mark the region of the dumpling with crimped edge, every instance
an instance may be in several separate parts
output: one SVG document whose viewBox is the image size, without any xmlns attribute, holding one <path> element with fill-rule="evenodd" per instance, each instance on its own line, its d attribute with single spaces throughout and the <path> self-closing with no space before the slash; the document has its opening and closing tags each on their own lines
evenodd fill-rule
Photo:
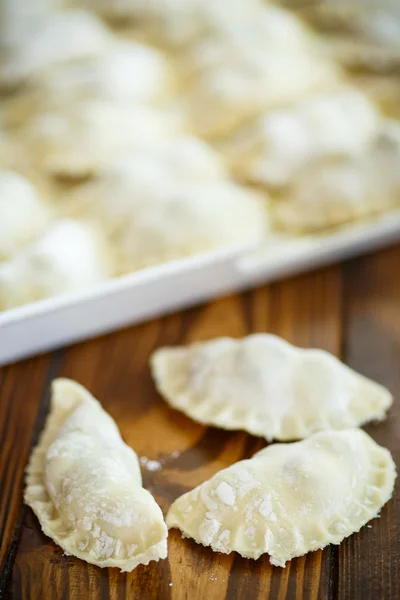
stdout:
<svg viewBox="0 0 400 600">
<path fill-rule="evenodd" d="M 217 473 L 210 479 L 179 498 L 172 504 L 166 519 L 169 528 L 179 528 L 185 537 L 191 537 L 197 542 L 223 553 L 237 552 L 244 557 L 256 559 L 265 553 L 269 553 L 271 565 L 284 567 L 287 561 L 331 544 L 338 544 L 376 516 L 392 494 L 396 475 L 394 462 L 389 451 L 379 446 L 362 429 L 320 432 L 306 440 L 290 444 L 275 444 L 264 449 L 248 460 L 241 461 Z"/>
<path fill-rule="evenodd" d="M 392 402 L 392 396 L 387 389 L 350 369 L 332 355 L 322 350 L 298 348 L 271 334 L 254 334 L 242 339 L 220 338 L 195 344 L 188 347 L 162 348 L 156 351 L 151 358 L 152 373 L 158 389 L 171 406 L 182 411 L 196 421 L 230 430 L 243 430 L 266 439 L 287 440 L 304 438 L 317 431 L 329 429 L 341 429 L 358 426 L 368 421 L 383 419 Z"/>
<path fill-rule="evenodd" d="M 385 120 L 369 148 L 358 156 L 343 158 L 334 162 L 318 162 L 300 174 L 274 204 L 271 210 L 275 227 L 283 231 L 294 233 L 311 232 L 337 226 L 358 219 L 367 218 L 387 210 L 400 208 L 400 175 L 399 171 L 400 149 L 400 122 Z"/>
<path fill-rule="evenodd" d="M 305 167 L 317 159 L 334 159 L 338 157 L 354 156 L 363 152 L 376 134 L 380 123 L 379 113 L 365 95 L 350 86 L 345 86 L 327 94 L 318 94 L 295 105 L 264 113 L 249 125 L 248 123 L 224 143 L 224 148 L 236 172 L 247 180 L 261 185 L 281 187 L 288 184 Z"/>
<path fill-rule="evenodd" d="M 54 540 L 66 553 L 101 567 L 117 567 L 124 571 L 132 571 L 137 565 L 167 557 L 167 530 L 161 510 L 150 493 L 143 488 L 139 464 L 135 452 L 124 443 L 114 421 L 84 387 L 69 379 L 58 379 L 53 382 L 50 414 L 39 442 L 31 456 L 27 470 L 27 485 L 25 493 L 25 501 L 34 511 L 40 522 L 43 532 Z"/>
</svg>

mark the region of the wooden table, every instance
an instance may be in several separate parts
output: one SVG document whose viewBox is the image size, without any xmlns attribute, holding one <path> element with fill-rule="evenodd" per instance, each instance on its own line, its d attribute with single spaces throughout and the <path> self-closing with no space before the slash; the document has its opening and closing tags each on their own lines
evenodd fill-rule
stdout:
<svg viewBox="0 0 400 600">
<path fill-rule="evenodd" d="M 381 516 L 342 543 L 294 560 L 284 569 L 271 567 L 266 555 L 255 562 L 233 555 L 220 555 L 181 538 L 177 531 L 170 532 L 168 560 L 139 567 L 130 574 L 121 574 L 115 569 L 101 569 L 63 555 L 60 549 L 41 533 L 37 518 L 21 503 L 24 469 L 30 449 L 37 439 L 47 413 L 50 381 L 60 375 L 76 379 L 97 396 L 119 425 L 124 439 L 142 456 L 161 461 L 164 468 L 158 471 L 143 470 L 145 486 L 152 491 L 165 512 L 174 498 L 235 461 L 250 456 L 264 445 L 262 440 L 242 433 L 227 432 L 201 426 L 167 407 L 155 390 L 148 371 L 148 357 L 157 346 L 190 342 L 221 335 L 242 336 L 252 332 L 273 332 L 298 345 L 324 348 L 339 356 L 352 367 L 388 386 L 396 399 L 386 422 L 366 427 L 368 431 L 380 443 L 388 447 L 400 465 L 400 246 L 377 254 L 217 301 L 88 342 L 0 369 L 0 425 L 1 435 L 0 474 L 1 596 L 14 599 L 124 599 L 147 600 L 300 599 L 387 600 L 400 598 L 400 484 L 393 499 L 382 510 Z"/>
</svg>

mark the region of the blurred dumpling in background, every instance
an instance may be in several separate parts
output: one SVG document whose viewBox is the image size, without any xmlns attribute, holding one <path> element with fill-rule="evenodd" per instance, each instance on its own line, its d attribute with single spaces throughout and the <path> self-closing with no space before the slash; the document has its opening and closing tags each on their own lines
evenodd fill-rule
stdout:
<svg viewBox="0 0 400 600">
<path fill-rule="evenodd" d="M 306 95 L 321 90 L 330 89 L 336 85 L 339 73 L 332 63 L 305 45 L 302 52 L 299 48 L 296 52 L 280 47 L 274 53 L 267 43 L 258 40 L 251 44 L 238 45 L 234 37 L 217 40 L 217 59 L 208 57 L 209 65 L 200 71 L 190 84 L 188 90 L 188 103 L 193 126 L 198 134 L 208 137 L 225 135 L 248 119 L 257 115 L 260 111 L 275 108 L 299 100 Z M 204 54 L 200 47 L 199 56 Z M 207 47 L 204 51 L 207 57 Z"/>
<path fill-rule="evenodd" d="M 42 200 L 29 180 L 17 173 L 3 170 L 0 174 L 0 260 L 8 257 L 20 247 L 31 239 L 46 226 L 51 217 L 51 211 L 49 205 Z"/>
<path fill-rule="evenodd" d="M 35 113 L 52 108 L 60 109 L 62 105 L 67 112 L 73 102 L 92 100 L 100 100 L 127 103 L 154 103 L 167 99 L 173 88 L 174 77 L 167 59 L 156 49 L 139 43 L 118 41 L 108 47 L 105 53 L 68 62 L 55 68 L 45 70 L 32 81 L 17 97 L 13 96 L 6 104 L 5 119 L 8 125 L 15 126 L 21 125 Z"/>
<path fill-rule="evenodd" d="M 204 35 L 186 48 L 184 53 L 179 56 L 183 72 L 187 76 L 194 76 L 208 68 L 214 67 L 221 64 L 238 60 L 242 54 L 248 52 L 249 48 L 263 49 L 265 53 L 280 53 L 299 52 L 304 53 L 305 50 L 315 50 L 315 38 L 307 27 L 298 19 L 286 11 L 274 6 L 258 6 L 257 10 L 246 10 L 240 15 L 240 19 L 226 18 L 226 11 L 224 17 L 216 20 L 213 27 Z"/>
<path fill-rule="evenodd" d="M 85 224 L 70 220 L 60 220 L 54 222 L 45 232 L 30 244 L 17 253 L 8 261 L 0 263 L 0 310 L 8 309 L 27 303 L 36 301 L 63 293 L 84 289 L 108 278 L 112 274 L 111 253 L 99 232 Z"/>
<path fill-rule="evenodd" d="M 135 150 L 115 157 L 97 173 L 96 178 L 80 185 L 65 197 L 65 210 L 76 217 L 98 222 L 112 236 L 125 226 L 126 222 L 134 217 L 137 204 L 151 199 L 155 196 L 162 195 L 167 186 L 183 184 L 191 181 L 200 184 L 206 181 L 220 179 L 227 175 L 222 159 L 207 143 L 197 138 L 187 135 L 156 142 L 147 147 Z"/>
<path fill-rule="evenodd" d="M 6 45 L 1 48 L 0 75 L 0 86 L 11 88 L 25 82 L 51 67 L 80 58 L 92 56 L 105 51 L 108 44 L 111 44 L 112 37 L 105 26 L 93 15 L 87 12 L 76 10 L 77 11 L 50 12 L 32 19 L 22 20 L 13 27 L 13 35 Z"/>
<path fill-rule="evenodd" d="M 157 50 L 143 44 L 131 42 L 116 42 L 104 54 L 60 66 L 52 75 L 51 81 L 42 76 L 40 84 L 45 95 L 58 94 L 60 99 L 65 93 L 70 100 L 91 98 L 130 102 L 152 102 L 163 97 L 170 91 L 173 79 L 167 59 Z"/>
<path fill-rule="evenodd" d="M 400 207 L 400 124 L 389 121 L 384 125 L 371 146 L 364 155 L 351 159 L 343 159 L 333 163 L 321 163 L 303 173 L 289 188 L 282 199 L 278 200 L 274 205 L 273 216 L 276 225 L 283 230 L 296 233 L 309 232 L 359 219 L 391 208 Z"/>
<path fill-rule="evenodd" d="M 105 163 L 119 153 L 142 147 L 178 133 L 181 128 L 180 118 L 174 113 L 162 112 L 140 105 L 134 106 L 117 103 L 97 101 L 87 101 L 72 104 L 68 111 L 62 110 L 50 110 L 34 117 L 20 133 L 21 138 L 29 147 L 34 161 L 50 175 L 62 177 L 81 178 L 93 174 Z"/>
<path fill-rule="evenodd" d="M 202 183 L 193 182 L 168 186 L 161 192 L 156 194 L 145 202 L 138 203 L 130 221 L 126 223 L 118 238 L 117 249 L 120 272 L 126 272 L 196 254 L 240 244 L 257 244 L 268 234 L 269 226 L 266 199 L 253 191 L 239 186 L 229 181 L 214 181 Z"/>
<path fill-rule="evenodd" d="M 381 117 L 372 103 L 368 101 L 366 96 L 349 86 L 326 94 L 320 94 L 289 107 L 267 112 L 242 128 L 223 145 L 236 173 L 248 181 L 269 186 L 286 186 L 297 173 L 314 160 L 329 157 L 351 156 L 363 152 L 376 133 Z"/>
</svg>

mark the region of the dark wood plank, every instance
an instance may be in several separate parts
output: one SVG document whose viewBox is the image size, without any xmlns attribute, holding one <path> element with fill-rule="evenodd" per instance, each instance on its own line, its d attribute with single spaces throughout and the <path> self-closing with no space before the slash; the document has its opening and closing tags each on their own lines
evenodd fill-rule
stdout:
<svg viewBox="0 0 400 600">
<path fill-rule="evenodd" d="M 43 393 L 52 376 L 52 367 L 57 355 L 44 356 L 0 369 L 0 489 L 1 493 L 0 516 L 0 595 L 7 582 L 9 573 L 16 550 L 16 544 L 22 516 L 21 509 L 23 478 L 24 471 L 30 448 L 34 440 L 35 433 L 41 428 L 44 416 L 43 409 L 45 403 Z"/>
<path fill-rule="evenodd" d="M 400 465 L 400 246 L 366 258 L 351 262 L 344 267 L 344 302 L 346 322 L 344 341 L 344 353 L 346 361 L 352 367 L 386 385 L 394 395 L 394 403 L 387 420 L 381 423 L 369 425 L 366 429 L 377 442 L 389 448 L 397 465 Z M 380 518 L 374 520 L 357 534 L 350 537 L 340 546 L 339 561 L 339 597 L 344 600 L 351 598 L 361 598 L 365 600 L 387 600 L 400 598 L 400 489 L 397 483 L 393 499 L 383 508 Z"/>
<path fill-rule="evenodd" d="M 88 387 L 116 420 L 126 441 L 142 456 L 162 461 L 161 471 L 143 471 L 145 485 L 153 493 L 165 512 L 176 497 L 201 482 L 220 469 L 244 457 L 249 457 L 264 444 L 262 440 L 242 433 L 225 432 L 199 425 L 168 407 L 155 392 L 147 366 L 149 354 L 159 345 L 183 343 L 225 335 L 240 336 L 257 331 L 272 331 L 299 345 L 321 347 L 339 355 L 342 343 L 342 296 L 341 267 L 335 267 L 217 301 L 210 304 L 125 330 L 63 351 L 53 367 L 53 374 L 72 377 Z M 335 599 L 338 592 L 338 565 L 343 570 L 343 556 L 337 547 L 330 547 L 292 561 L 286 569 L 272 568 L 266 556 L 255 562 L 233 555 L 219 555 L 188 540 L 182 540 L 176 530 L 170 533 L 168 560 L 139 567 L 131 574 L 121 574 L 115 570 L 97 568 L 70 557 L 64 557 L 59 549 L 41 533 L 37 520 L 27 508 L 22 524 L 20 540 L 8 593 L 12 599 L 83 598 L 194 600 L 206 598 L 213 600 L 235 599 L 269 600 Z M 27 369 L 33 369 L 34 360 L 12 367 L 18 379 Z M 42 387 L 31 392 L 46 399 L 43 389 L 47 376 L 42 374 Z"/>
</svg>

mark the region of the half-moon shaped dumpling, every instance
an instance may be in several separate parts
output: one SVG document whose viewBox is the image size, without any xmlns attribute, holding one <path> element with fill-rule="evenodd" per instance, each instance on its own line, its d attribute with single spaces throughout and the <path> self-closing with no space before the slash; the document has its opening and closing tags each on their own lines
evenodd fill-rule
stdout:
<svg viewBox="0 0 400 600">
<path fill-rule="evenodd" d="M 296 233 L 310 232 L 338 225 L 378 213 L 386 210 L 400 207 L 400 175 L 399 171 L 400 151 L 400 127 L 398 123 L 388 121 L 383 125 L 370 148 L 360 156 L 341 160 L 336 162 L 316 164 L 303 172 L 299 176 L 274 205 L 272 211 L 275 224 L 281 230 Z"/>
<path fill-rule="evenodd" d="M 392 401 L 391 394 L 385 388 L 350 369 L 329 353 L 316 349 L 300 349 L 273 335 L 267 334 L 254 334 L 242 339 L 221 338 L 195 344 L 189 347 L 163 348 L 155 352 L 151 359 L 152 373 L 159 391 L 173 407 L 182 411 L 196 421 L 230 430 L 240 429 L 267 439 L 288 440 L 304 438 L 319 430 L 354 427 L 371 420 L 383 419 Z"/>
<path fill-rule="evenodd" d="M 172 505 L 166 519 L 169 528 L 178 527 L 184 535 L 219 552 L 228 553 L 235 551 L 247 558 L 256 559 L 268 552 L 271 564 L 283 567 L 288 560 L 332 543 L 337 544 L 377 516 L 380 510 L 392 495 L 396 475 L 395 466 L 389 451 L 379 446 L 361 429 L 320 432 L 306 440 L 290 444 L 275 444 L 264 449 L 248 460 L 241 461 L 219 472 L 210 479 L 179 498 Z"/>
<path fill-rule="evenodd" d="M 139 564 L 147 564 L 151 561 L 167 557 L 167 530 L 161 510 L 150 493 L 143 488 L 139 464 L 135 452 L 123 442 L 115 422 L 85 388 L 73 381 L 65 379 L 56 379 L 52 386 L 51 410 L 39 443 L 32 453 L 28 467 L 25 500 L 38 517 L 42 530 L 69 554 L 101 567 L 117 567 L 124 571 L 131 571 Z"/>
<path fill-rule="evenodd" d="M 344 87 L 328 94 L 321 94 L 293 106 L 266 113 L 242 129 L 226 143 L 225 148 L 235 170 L 249 181 L 266 185 L 281 186 L 287 185 L 300 170 L 316 159 L 352 156 L 364 151 L 372 140 L 377 131 L 379 120 L 378 112 L 365 95 L 350 87 Z"/>
</svg>

